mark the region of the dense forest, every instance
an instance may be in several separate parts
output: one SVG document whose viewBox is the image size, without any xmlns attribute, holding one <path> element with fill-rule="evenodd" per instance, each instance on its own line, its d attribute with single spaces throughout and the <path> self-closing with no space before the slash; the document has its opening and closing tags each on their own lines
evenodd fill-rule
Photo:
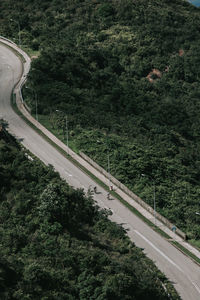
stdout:
<svg viewBox="0 0 200 300">
<path fill-rule="evenodd" d="M 52 166 L 45 166 L 18 144 L 8 132 L 0 127 L 0 237 L 0 299 L 17 299 L 21 300 L 30 299 L 38 300 L 53 299 L 87 300 L 124 299 L 170 299 L 180 299 L 173 287 L 165 277 L 143 253 L 141 249 L 137 248 L 128 238 L 125 231 L 122 227 L 108 220 L 109 211 L 100 210 L 94 202 L 90 191 L 87 196 L 81 189 L 75 190 L 59 177 L 58 173 L 53 170 Z"/>
<path fill-rule="evenodd" d="M 106 169 L 109 154 L 111 173 L 149 204 L 153 205 L 153 188 L 156 187 L 156 209 L 187 233 L 188 238 L 200 246 L 200 217 L 195 213 L 200 211 L 200 136 L 199 132 L 200 124 L 200 56 L 200 10 L 183 0 L 81 0 L 27 1 L 1 0 L 0 9 L 1 34 L 14 40 L 26 49 L 32 49 L 35 54 L 28 82 L 29 88 L 24 93 L 34 114 L 35 105 L 32 88 L 37 95 L 38 103 L 39 120 L 56 133 L 62 132 L 65 114 L 68 118 L 69 142 L 76 151 L 82 150 Z"/>
</svg>

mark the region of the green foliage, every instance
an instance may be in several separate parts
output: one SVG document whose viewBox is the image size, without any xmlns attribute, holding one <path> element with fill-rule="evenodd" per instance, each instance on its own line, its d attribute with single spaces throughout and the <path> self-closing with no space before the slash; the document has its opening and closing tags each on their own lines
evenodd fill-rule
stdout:
<svg viewBox="0 0 200 300">
<path fill-rule="evenodd" d="M 138 1 L 124 0 L 101 1 L 75 0 L 43 1 L 42 4 L 35 0 L 31 2 L 27 0 L 15 2 L 11 0 L 2 0 L 0 14 L 1 34 L 18 39 L 18 21 L 20 25 L 22 43 L 39 51 L 40 56 L 32 62 L 32 70 L 28 79 L 38 95 L 38 112 L 46 116 L 53 130 L 61 129 L 64 138 L 64 117 L 55 113 L 56 108 L 68 115 L 69 141 L 73 140 L 74 147 L 85 152 L 107 169 L 107 156 L 109 151 L 111 168 L 110 172 L 151 205 L 152 205 L 152 178 L 156 185 L 156 200 L 157 210 L 171 220 L 192 238 L 200 239 L 199 220 L 195 216 L 195 210 L 199 211 L 199 196 L 200 162 L 199 119 L 200 107 L 199 103 L 200 89 L 199 38 L 200 14 L 199 10 L 185 1 L 179 0 L 142 0 Z M 110 144 L 106 149 L 102 144 L 98 144 L 99 137 L 105 143 L 108 138 Z M 157 69 L 161 72 L 159 76 L 155 73 L 151 74 L 152 83 L 147 78 L 148 74 Z M 35 111 L 35 104 L 33 100 L 30 107 Z M 149 180 L 140 177 L 143 172 Z M 11 18 L 16 22 L 11 22 Z"/>
<path fill-rule="evenodd" d="M 83 190 L 74 190 L 70 188 L 66 188 L 66 183 L 54 182 L 49 184 L 42 193 L 40 197 L 40 204 L 38 208 L 39 212 L 39 215 L 43 218 L 47 219 L 50 223 L 54 224 L 56 222 L 60 223 L 64 228 L 71 228 L 79 226 L 83 223 L 88 223 L 88 224 L 92 223 L 93 217 L 95 213 L 95 206 L 92 207 L 93 201 L 85 198 Z"/>
<path fill-rule="evenodd" d="M 107 217 L 110 213 L 99 209 L 95 204 L 91 196 L 86 196 L 81 189 L 75 190 L 67 185 L 50 166 L 44 166 L 38 159 L 29 160 L 25 149 L 21 149 L 14 139 L 3 129 L 0 133 L 0 161 L 2 180 L 1 179 L 0 193 L 1 197 L 0 208 L 0 299 L 18 299 L 22 300 L 29 299 L 68 299 L 73 300 L 82 299 L 97 299 L 101 300 L 108 299 L 169 299 L 163 287 L 164 284 L 173 299 L 180 299 L 171 285 L 164 275 L 159 272 L 155 266 L 128 238 L 125 231 L 121 226 L 111 222 Z"/>
<path fill-rule="evenodd" d="M 55 113 L 56 109 L 63 111 L 68 117 L 69 137 L 75 148 L 83 151 L 107 169 L 109 156 L 111 173 L 136 193 L 149 204 L 153 206 L 153 184 L 156 188 L 156 209 L 188 234 L 188 238 L 200 240 L 200 217 L 194 213 L 200 211 L 199 200 L 200 192 L 199 185 L 200 175 L 199 104 L 200 88 L 199 39 L 200 11 L 185 1 L 179 0 L 130 0 L 94 1 L 86 0 L 24 1 L 2 0 L 0 14 L 1 34 L 18 41 L 18 21 L 23 45 L 27 45 L 40 53 L 39 58 L 33 61 L 29 79 L 38 96 L 38 111 L 45 116 L 53 130 L 64 130 L 63 118 Z M 0 159 L 5 163 L 0 166 L 1 185 L 0 196 L 3 208 L 0 212 L 1 220 L 5 221 L 12 215 L 14 224 L 17 220 L 16 213 L 22 217 L 21 226 L 28 220 L 32 230 L 38 230 L 33 239 L 34 246 L 31 251 L 36 255 L 40 253 L 38 245 L 35 241 L 44 242 L 42 235 L 50 234 L 54 237 L 49 241 L 49 245 L 53 245 L 55 236 L 69 230 L 76 236 L 79 230 L 72 231 L 71 224 L 93 224 L 96 210 L 90 206 L 92 200 L 87 200 L 81 191 L 73 191 L 59 183 L 50 169 L 44 173 L 36 163 L 31 173 L 28 169 L 29 162 L 23 160 L 23 154 L 16 155 L 17 150 L 10 151 L 7 142 L 1 142 Z M 82 299 L 94 296 L 98 299 L 106 299 L 112 293 L 118 279 L 115 273 L 101 290 L 101 280 L 93 277 L 93 273 L 87 272 L 80 277 L 81 295 Z M 5 230 L 4 242 L 14 253 L 26 244 L 26 234 L 15 232 L 11 235 L 9 230 Z M 106 231 L 104 222 L 99 221 L 94 225 L 97 231 L 104 230 L 109 238 L 113 236 Z M 150 77 L 155 81 L 151 82 L 146 78 L 153 69 L 158 69 L 161 73 L 161 78 L 156 75 Z M 31 207 L 37 218 L 23 217 Z M 78 292 L 72 289 L 67 297 L 77 298 Z M 52 292 L 54 298 L 63 298 L 62 292 Z M 124 285 L 129 290 L 129 279 L 124 275 Z M 80 219 L 79 205 L 87 213 Z M 118 229 L 110 225 L 110 231 L 117 235 Z M 119 246 L 118 251 L 123 254 L 124 246 Z M 22 299 L 20 289 L 15 296 Z M 33 192 L 38 181 L 38 193 Z M 17 187 L 21 189 L 16 196 L 14 192 Z M 94 288 L 89 285 L 84 281 L 93 282 Z M 75 199 L 74 204 L 67 200 Z M 45 221 L 39 226 L 42 217 Z M 40 183 L 41 173 L 44 181 Z M 104 231 L 101 238 L 106 239 Z M 19 199 L 29 199 L 24 202 Z M 21 167 L 16 169 L 19 162 Z M 16 234 L 17 242 L 13 239 Z M 35 103 L 32 103 L 33 112 Z M 14 198 L 17 202 L 13 205 Z M 104 245 L 107 250 L 109 245 Z"/>
</svg>

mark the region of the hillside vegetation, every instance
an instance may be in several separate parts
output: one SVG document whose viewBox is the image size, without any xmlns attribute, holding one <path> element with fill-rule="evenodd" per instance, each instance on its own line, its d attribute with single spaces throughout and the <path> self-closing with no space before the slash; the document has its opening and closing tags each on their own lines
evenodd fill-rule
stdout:
<svg viewBox="0 0 200 300">
<path fill-rule="evenodd" d="M 110 299 L 139 299 L 169 299 L 167 294 L 171 295 L 170 299 L 180 299 L 172 286 L 165 277 L 145 255 L 130 241 L 122 227 L 108 220 L 109 211 L 100 210 L 95 204 L 90 193 L 86 196 L 81 189 L 75 190 L 60 178 L 51 166 L 46 167 L 36 158 L 29 155 L 5 130 L 0 130 L 0 137 L 0 273 L 0 299 L 16 299 L 23 300 L 32 299 L 36 300 L 87 299 L 103 300 Z"/>
<path fill-rule="evenodd" d="M 86 0 L 22 1 L 2 0 L 0 13 L 1 33 L 18 41 L 18 23 L 19 21 L 22 44 L 37 52 L 39 57 L 33 61 L 28 84 L 37 92 L 40 118 L 53 130 L 65 130 L 64 114 L 68 115 L 69 140 L 71 146 L 86 153 L 106 169 L 109 154 L 112 174 L 125 184 L 149 204 L 153 206 L 153 184 L 156 188 L 156 209 L 187 233 L 189 239 L 200 240 L 200 217 L 195 213 L 200 211 L 200 190 L 199 186 L 200 174 L 200 104 L 199 100 L 200 94 L 200 43 L 200 11 L 186 1 L 180 0 Z M 32 97 L 31 92 L 28 88 L 26 97 Z M 34 113 L 34 100 L 31 105 Z M 57 114 L 56 109 L 64 112 Z"/>
</svg>

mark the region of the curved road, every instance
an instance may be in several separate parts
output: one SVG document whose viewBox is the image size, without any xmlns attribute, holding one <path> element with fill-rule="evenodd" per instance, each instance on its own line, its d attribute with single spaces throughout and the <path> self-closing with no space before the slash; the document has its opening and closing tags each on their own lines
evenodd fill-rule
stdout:
<svg viewBox="0 0 200 300">
<path fill-rule="evenodd" d="M 184 255 L 158 234 L 151 229 L 136 216 L 134 215 L 116 199 L 112 201 L 107 200 L 105 191 L 99 185 L 97 188 L 100 193 L 95 195 L 94 198 L 100 207 L 110 208 L 113 213 L 111 219 L 118 223 L 123 223 L 125 228 L 129 229 L 128 234 L 131 240 L 139 247 L 143 248 L 147 256 L 154 261 L 158 268 L 173 282 L 176 289 L 183 300 L 200 300 L 200 267 Z M 69 161 L 26 124 L 12 109 L 10 105 L 10 97 L 13 84 L 17 82 L 21 76 L 22 70 L 22 66 L 18 57 L 7 47 L 0 43 L 0 117 L 6 120 L 9 124 L 9 131 L 19 139 L 25 147 L 29 149 L 32 153 L 38 157 L 46 164 L 52 164 L 54 167 L 67 182 L 76 188 L 81 187 L 87 191 L 90 185 L 95 186 L 97 184 L 83 172 Z"/>
</svg>

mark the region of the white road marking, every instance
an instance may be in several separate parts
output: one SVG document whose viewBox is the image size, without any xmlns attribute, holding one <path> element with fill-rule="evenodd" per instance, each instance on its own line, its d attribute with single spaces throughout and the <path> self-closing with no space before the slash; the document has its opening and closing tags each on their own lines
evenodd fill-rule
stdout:
<svg viewBox="0 0 200 300">
<path fill-rule="evenodd" d="M 145 237 L 137 230 L 133 228 L 130 224 L 127 224 L 129 227 L 130 228 L 143 239 L 154 249 L 169 262 L 176 267 L 179 271 L 185 275 L 186 275 L 184 271 L 172 260 L 167 256 L 160 250 L 151 242 Z M 197 285 L 197 284 L 190 280 L 190 279 L 187 275 L 186 277 L 192 284 L 200 295 L 200 289 Z M 123 221 L 121 218 L 121 217 L 118 216 L 120 220 L 121 219 Z"/>
<path fill-rule="evenodd" d="M 151 242 L 139 232 L 135 229 L 131 228 L 143 239 L 153 248 L 162 256 L 173 265 L 182 273 L 185 275 L 186 275 L 184 271 L 172 260 L 161 251 Z M 197 285 L 197 284 L 190 280 L 190 279 L 187 275 L 186 277 L 193 285 L 196 289 L 199 294 L 200 294 L 200 289 Z"/>
<path fill-rule="evenodd" d="M 68 176 L 72 177 L 74 176 L 66 171 L 64 171 Z"/>
<path fill-rule="evenodd" d="M 191 282 L 194 286 L 200 295 L 200 289 L 192 280 Z"/>
<path fill-rule="evenodd" d="M 153 248 L 162 256 L 173 265 L 180 271 L 183 272 L 183 270 L 173 261 L 161 251 L 151 242 L 139 232 L 135 229 L 134 231 L 143 239 Z"/>
</svg>

